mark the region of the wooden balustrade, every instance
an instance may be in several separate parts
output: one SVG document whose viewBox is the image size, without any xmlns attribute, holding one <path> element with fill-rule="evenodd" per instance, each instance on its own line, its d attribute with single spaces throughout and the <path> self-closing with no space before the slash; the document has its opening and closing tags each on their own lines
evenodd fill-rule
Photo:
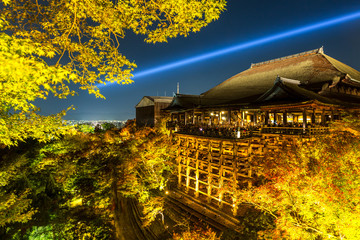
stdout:
<svg viewBox="0 0 360 240">
<path fill-rule="evenodd" d="M 236 139 L 240 139 L 247 138 L 255 136 L 259 136 L 263 134 L 269 134 L 292 135 L 314 135 L 325 134 L 329 133 L 329 127 L 315 126 L 309 126 L 305 128 L 301 127 L 291 127 L 269 126 L 259 128 L 253 127 L 247 128 L 225 127 L 205 127 L 193 125 L 185 125 L 181 126 L 177 126 L 177 133 L 192 135 L 200 136 L 217 138 Z M 173 127 L 173 124 L 168 124 Z"/>
<path fill-rule="evenodd" d="M 273 134 L 292 135 L 314 135 L 325 134 L 329 133 L 329 127 L 309 127 L 305 128 L 295 127 L 263 127 L 261 130 L 261 134 Z"/>
</svg>

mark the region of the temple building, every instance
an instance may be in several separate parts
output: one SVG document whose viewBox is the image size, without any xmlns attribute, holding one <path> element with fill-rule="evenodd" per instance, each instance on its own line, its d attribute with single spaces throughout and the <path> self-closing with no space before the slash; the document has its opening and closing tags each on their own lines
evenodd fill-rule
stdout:
<svg viewBox="0 0 360 240">
<path fill-rule="evenodd" d="M 238 215 L 237 201 L 229 187 L 234 183 L 237 188 L 245 187 L 253 184 L 253 178 L 254 174 L 249 163 L 254 156 L 263 156 L 268 152 L 275 151 L 284 144 L 296 138 L 310 138 L 320 134 L 326 134 L 329 130 L 329 123 L 340 119 L 343 111 L 360 111 L 360 72 L 329 56 L 321 49 L 318 49 L 254 64 L 248 69 L 232 77 L 204 93 L 197 95 L 176 94 L 169 106 L 164 110 L 172 116 L 167 125 L 174 133 L 178 140 L 177 164 L 178 170 L 178 188 L 185 196 L 197 201 L 221 208 L 223 212 L 231 212 L 234 216 Z"/>
<path fill-rule="evenodd" d="M 160 96 L 144 96 L 136 106 L 136 122 L 138 126 L 147 126 L 152 127 L 158 123 L 162 116 L 162 114 L 161 110 L 169 106 L 173 99 L 172 97 Z"/>
<path fill-rule="evenodd" d="M 202 135 L 207 134 L 206 128 L 219 127 L 234 128 L 234 133 L 238 128 L 261 127 L 263 131 L 271 131 L 270 127 L 302 127 L 301 133 L 311 133 L 314 127 L 325 127 L 329 121 L 339 119 L 341 111 L 360 108 L 360 72 L 324 54 L 323 48 L 318 49 L 251 65 L 250 68 L 234 76 L 202 94 L 198 95 L 191 95 L 177 94 L 170 105 L 166 110 L 170 112 L 172 120 L 169 124 L 181 131 L 183 127 L 188 128 L 203 126 L 198 134 Z"/>
</svg>

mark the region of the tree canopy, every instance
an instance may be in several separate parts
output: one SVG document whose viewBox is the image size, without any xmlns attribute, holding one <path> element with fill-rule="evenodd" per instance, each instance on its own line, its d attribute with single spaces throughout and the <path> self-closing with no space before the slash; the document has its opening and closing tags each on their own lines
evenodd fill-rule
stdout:
<svg viewBox="0 0 360 240">
<path fill-rule="evenodd" d="M 360 239 L 360 210 L 359 206 L 360 200 L 360 181 L 359 177 L 360 173 L 359 149 L 360 143 L 359 134 L 359 119 L 357 114 L 350 114 L 354 116 L 345 117 L 343 121 L 334 124 L 331 135 L 319 136 L 314 139 L 300 140 L 294 143 L 288 143 L 291 147 L 261 158 L 254 159 L 252 163 L 253 169 L 258 175 L 258 184 L 252 188 L 235 191 L 239 203 L 249 204 L 264 213 L 263 217 L 274 220 L 274 225 L 270 224 L 258 237 L 262 236 L 265 239 Z"/>
<path fill-rule="evenodd" d="M 0 149 L 0 238 L 11 238 L 16 239 L 17 235 L 27 237 L 37 234 L 49 235 L 51 239 L 83 239 L 90 236 L 100 239 L 128 239 L 137 229 L 150 224 L 156 217 L 163 212 L 164 192 L 169 176 L 172 171 L 171 159 L 174 146 L 170 143 L 171 138 L 157 130 L 147 128 L 137 129 L 133 124 L 129 124 L 120 130 L 111 130 L 104 132 L 81 134 L 72 136 L 68 135 L 45 144 L 40 144 L 35 141 L 28 141 L 16 147 Z M 128 217 L 138 217 L 140 226 L 136 226 Z"/>
<path fill-rule="evenodd" d="M 225 0 L 136 0 L 43 0 L 0 0 L 0 61 L 7 64 L 1 64 L 0 69 L 0 140 L 2 144 L 10 145 L 31 136 L 45 141 L 55 132 L 59 134 L 66 130 L 61 125 L 60 119 L 69 108 L 54 116 L 43 117 L 38 114 L 38 109 L 34 104 L 35 99 L 47 99 L 50 94 L 61 99 L 76 94 L 75 86 L 82 90 L 86 90 L 97 97 L 103 97 L 99 91 L 97 85 L 109 82 L 116 82 L 120 84 L 128 84 L 132 82 L 130 73 L 137 65 L 120 53 L 125 46 L 120 45 L 119 39 L 123 39 L 128 31 L 145 36 L 145 41 L 150 43 L 165 42 L 170 38 L 181 36 L 186 36 L 192 32 L 196 32 L 218 18 L 225 7 Z"/>
</svg>

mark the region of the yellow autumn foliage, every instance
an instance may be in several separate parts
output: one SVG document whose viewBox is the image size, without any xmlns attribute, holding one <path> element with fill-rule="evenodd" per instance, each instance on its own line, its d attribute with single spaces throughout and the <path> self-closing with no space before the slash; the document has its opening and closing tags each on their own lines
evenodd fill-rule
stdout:
<svg viewBox="0 0 360 240">
<path fill-rule="evenodd" d="M 0 144 L 11 145 L 30 137 L 37 138 L 44 141 L 66 132 L 61 120 L 66 111 L 53 116 L 44 117 L 40 115 L 34 101 L 38 99 L 46 99 L 51 95 L 60 98 L 76 95 L 76 87 L 98 97 L 104 98 L 97 86 L 109 82 L 115 82 L 119 84 L 130 84 L 133 70 L 137 65 L 122 55 L 120 41 L 129 30 L 139 34 L 145 35 L 145 41 L 150 43 L 165 42 L 170 38 L 181 36 L 186 36 L 191 32 L 196 32 L 218 18 L 225 7 L 225 0 L 151 0 L 123 0 L 119 1 L 103 0 L 48 0 L 42 1 L 0 0 L 0 133 Z"/>
</svg>

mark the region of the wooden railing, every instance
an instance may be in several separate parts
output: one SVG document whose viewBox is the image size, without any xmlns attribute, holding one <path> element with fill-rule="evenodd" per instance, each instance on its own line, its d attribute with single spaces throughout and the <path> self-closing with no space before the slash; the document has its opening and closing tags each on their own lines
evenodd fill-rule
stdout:
<svg viewBox="0 0 360 240">
<path fill-rule="evenodd" d="M 325 134 L 329 133 L 329 127 L 309 127 L 305 128 L 293 127 L 263 127 L 261 130 L 261 134 L 274 134 L 293 135 L 314 135 Z"/>
<path fill-rule="evenodd" d="M 177 128 L 176 134 L 177 133 L 200 136 L 219 138 L 233 139 L 240 138 L 244 138 L 254 136 L 252 135 L 256 133 L 259 134 L 259 130 L 251 129 L 240 128 L 214 127 L 208 127 L 188 126 L 182 126 L 178 127 Z"/>
<path fill-rule="evenodd" d="M 315 127 L 313 128 L 307 128 L 307 130 L 308 134 L 312 135 L 323 134 L 328 134 L 330 132 L 329 127 Z"/>
<path fill-rule="evenodd" d="M 316 135 L 325 134 L 329 133 L 329 127 L 315 126 L 308 126 L 307 128 L 299 127 L 264 127 L 258 128 L 252 127 L 248 128 L 226 127 L 204 126 L 190 125 L 180 125 L 174 122 L 168 122 L 166 127 L 176 130 L 177 133 L 218 138 L 230 138 L 228 139 L 244 138 L 264 134 L 270 134 L 293 135 Z"/>
</svg>

